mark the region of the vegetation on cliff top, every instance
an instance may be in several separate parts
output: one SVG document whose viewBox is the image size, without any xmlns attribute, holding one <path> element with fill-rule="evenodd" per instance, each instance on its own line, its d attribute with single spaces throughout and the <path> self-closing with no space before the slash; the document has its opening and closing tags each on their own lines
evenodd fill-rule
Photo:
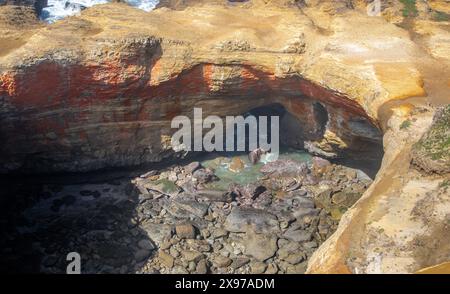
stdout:
<svg viewBox="0 0 450 294">
<path fill-rule="evenodd" d="M 432 125 L 425 135 L 413 146 L 413 161 L 420 167 L 425 170 L 440 173 L 445 173 L 450 172 L 450 104 L 438 110 L 435 115 L 434 120 Z"/>
<path fill-rule="evenodd" d="M 443 12 L 439 11 L 435 11 L 433 16 L 433 20 L 438 21 L 449 21 L 450 19 L 450 14 Z"/>
<path fill-rule="evenodd" d="M 400 0 L 400 1 L 404 6 L 402 13 L 403 11 L 403 16 L 406 17 L 412 17 L 417 16 L 418 12 L 416 5 L 416 0 Z"/>
</svg>

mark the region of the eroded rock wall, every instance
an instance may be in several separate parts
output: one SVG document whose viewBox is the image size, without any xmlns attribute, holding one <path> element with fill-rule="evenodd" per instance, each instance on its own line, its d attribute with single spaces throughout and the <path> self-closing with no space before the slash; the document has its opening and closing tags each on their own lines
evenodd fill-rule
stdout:
<svg viewBox="0 0 450 294">
<path fill-rule="evenodd" d="M 291 5 L 281 1 L 253 1 L 247 3 L 228 5 L 201 3 L 178 10 L 160 9 L 148 13 L 120 4 L 99 5 L 86 10 L 80 15 L 46 26 L 34 23 L 16 27 L 10 18 L 1 24 L 0 77 L 1 171 L 29 171 L 86 170 L 160 160 L 169 154 L 169 121 L 176 115 L 190 113 L 194 106 L 205 108 L 205 114 L 239 114 L 256 107 L 280 102 L 298 122 L 309 121 L 316 102 L 328 113 L 322 138 L 311 138 L 310 148 L 331 153 L 354 146 L 353 141 L 362 139 L 368 144 L 378 138 L 366 122 L 382 127 L 385 154 L 381 168 L 373 184 L 362 197 L 344 216 L 336 233 L 319 248 L 310 261 L 308 273 L 337 273 L 412 272 L 450 259 L 447 240 L 450 202 L 448 198 L 448 174 L 436 175 L 424 174 L 412 166 L 412 147 L 432 125 L 436 105 L 449 104 L 448 57 L 448 22 L 426 18 L 394 20 L 384 17 L 369 17 L 365 11 L 346 1 L 316 1 L 317 6 L 305 2 Z M 317 119 L 304 130 L 317 133 Z M 443 11 L 444 3 L 431 0 L 431 4 Z M 13 36 L 16 42 L 4 42 Z"/>
</svg>

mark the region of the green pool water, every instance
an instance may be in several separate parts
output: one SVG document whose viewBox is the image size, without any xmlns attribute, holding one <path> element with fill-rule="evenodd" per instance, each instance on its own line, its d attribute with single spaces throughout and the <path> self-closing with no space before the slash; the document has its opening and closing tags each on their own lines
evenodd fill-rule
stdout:
<svg viewBox="0 0 450 294">
<path fill-rule="evenodd" d="M 221 156 L 219 155 L 213 156 L 201 162 L 202 166 L 215 170 L 215 174 L 220 180 L 209 183 L 206 187 L 207 189 L 218 190 L 227 190 L 231 183 L 243 185 L 255 182 L 263 176 L 259 169 L 265 164 L 261 163 L 254 165 L 250 163 L 247 154 L 233 155 L 228 154 Z M 304 163 L 302 162 L 310 163 L 312 156 L 305 151 L 293 149 L 284 149 L 280 152 L 279 159 L 288 159 Z M 233 162 L 243 162 L 243 168 L 238 171 L 232 171 Z"/>
</svg>

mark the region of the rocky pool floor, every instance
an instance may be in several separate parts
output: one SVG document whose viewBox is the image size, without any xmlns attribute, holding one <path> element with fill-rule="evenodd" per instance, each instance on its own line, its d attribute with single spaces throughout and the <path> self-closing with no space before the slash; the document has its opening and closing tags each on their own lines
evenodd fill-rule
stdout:
<svg viewBox="0 0 450 294">
<path fill-rule="evenodd" d="M 335 230 L 342 214 L 357 201 L 372 182 L 362 171 L 334 164 L 301 152 L 285 152 L 277 161 L 264 164 L 250 165 L 246 155 L 230 157 L 214 156 L 184 165 L 175 165 L 159 170 L 151 170 L 136 178 L 124 178 L 103 183 L 66 185 L 44 185 L 39 187 L 39 193 L 23 203 L 12 205 L 2 216 L 2 266 L 14 271 L 65 273 L 68 262 L 65 258 L 69 252 L 78 252 L 81 257 L 81 273 L 303 273 L 312 254 Z M 31 187 L 23 187 L 16 192 L 22 193 Z"/>
</svg>

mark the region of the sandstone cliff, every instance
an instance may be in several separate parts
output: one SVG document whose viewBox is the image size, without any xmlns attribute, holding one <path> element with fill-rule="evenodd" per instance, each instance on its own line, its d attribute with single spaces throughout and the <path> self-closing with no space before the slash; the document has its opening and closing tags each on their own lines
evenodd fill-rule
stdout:
<svg viewBox="0 0 450 294">
<path fill-rule="evenodd" d="M 381 169 L 373 185 L 343 218 L 337 232 L 317 251 L 310 263 L 309 272 L 411 272 L 450 260 L 450 251 L 448 247 L 450 204 L 448 189 L 448 174 L 438 175 L 423 174 L 411 164 L 411 148 L 432 125 L 435 106 L 449 103 L 449 22 L 433 20 L 429 9 L 416 19 L 403 14 L 395 21 L 385 15 L 378 17 L 367 17 L 362 1 L 255 1 L 241 3 L 199 2 L 191 6 L 187 0 L 175 9 L 163 8 L 147 13 L 118 3 L 95 6 L 76 16 L 45 26 L 34 21 L 24 22 L 21 11 L 15 19 L 1 22 L 0 75 L 0 135 L 2 139 L 0 158 L 2 172 L 82 171 L 109 167 L 133 165 L 160 160 L 172 154 L 168 142 L 171 133 L 170 120 L 179 114 L 192 115 L 193 106 L 204 108 L 205 114 L 237 115 L 259 106 L 280 103 L 309 130 L 315 130 L 318 120 L 313 111 L 318 102 L 326 111 L 327 121 L 323 131 L 305 137 L 314 148 L 332 156 L 364 149 L 378 142 L 377 127 L 383 131 L 385 155 Z M 442 13 L 445 2 L 430 1 Z M 23 25 L 15 30 L 15 20 Z M 385 10 L 394 7 L 386 4 Z"/>
</svg>

